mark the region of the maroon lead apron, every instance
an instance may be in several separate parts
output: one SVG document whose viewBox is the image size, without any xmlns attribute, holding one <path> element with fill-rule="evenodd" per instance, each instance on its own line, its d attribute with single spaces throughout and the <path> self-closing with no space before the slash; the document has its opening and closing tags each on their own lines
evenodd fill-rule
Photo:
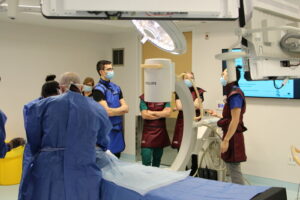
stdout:
<svg viewBox="0 0 300 200">
<path fill-rule="evenodd" d="M 167 132 L 166 125 L 166 121 L 165 117 L 160 119 L 154 120 L 144 120 L 144 124 L 143 129 L 141 147 L 144 148 L 146 147 L 151 148 L 162 148 L 170 145 L 170 140 Z M 162 102 L 158 103 L 144 102 L 147 104 L 148 110 L 153 111 L 162 111 L 165 107 L 166 103 Z M 144 94 L 139 97 L 143 100 L 144 100 Z"/>
<path fill-rule="evenodd" d="M 183 136 L 184 123 L 183 112 L 181 111 L 179 111 L 176 122 L 173 139 L 171 144 L 172 148 L 176 148 L 178 149 L 180 148 Z M 190 90 L 190 91 L 192 95 L 193 101 L 197 98 L 196 92 L 194 90 Z M 205 92 L 206 91 L 200 88 L 197 88 L 198 90 L 199 95 Z M 200 109 L 196 110 L 196 116 L 199 116 L 200 114 Z"/>
<path fill-rule="evenodd" d="M 229 142 L 229 146 L 227 151 L 221 155 L 222 159 L 226 162 L 241 162 L 246 161 L 247 157 L 245 152 L 245 148 L 243 132 L 247 130 L 248 129 L 244 126 L 243 119 L 243 114 L 245 113 L 246 109 L 246 104 L 244 103 L 241 109 L 241 112 L 238 126 L 236 131 L 232 137 Z M 224 139 L 227 133 L 228 129 L 231 119 L 231 112 L 229 104 L 230 98 L 232 96 L 236 94 L 240 94 L 245 102 L 245 97 L 242 91 L 238 87 L 234 86 L 233 86 L 227 97 L 226 102 L 224 106 L 223 113 L 223 118 L 218 121 L 218 126 L 222 128 L 223 132 L 223 139 Z"/>
</svg>

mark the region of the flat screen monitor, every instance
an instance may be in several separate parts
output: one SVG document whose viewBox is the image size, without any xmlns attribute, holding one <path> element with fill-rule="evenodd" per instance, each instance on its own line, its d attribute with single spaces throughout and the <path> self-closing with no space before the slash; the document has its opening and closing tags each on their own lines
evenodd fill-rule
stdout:
<svg viewBox="0 0 300 200">
<path fill-rule="evenodd" d="M 241 88 L 244 93 L 246 97 L 252 97 L 273 98 L 294 99 L 300 99 L 300 79 L 288 80 L 288 81 L 285 86 L 281 87 L 283 88 L 278 89 L 281 85 L 282 84 L 282 80 L 275 80 L 275 84 L 273 80 L 251 81 L 246 80 L 244 75 L 245 75 L 243 68 L 239 71 L 241 71 L 241 77 L 238 83 L 239 83 L 239 87 Z M 243 58 L 239 58 L 235 60 L 236 66 L 243 66 Z M 223 62 L 223 69 L 227 68 L 226 67 L 226 62 Z M 232 51 L 241 51 L 241 49 L 232 49 Z M 223 49 L 222 52 L 228 52 L 228 49 Z"/>
</svg>

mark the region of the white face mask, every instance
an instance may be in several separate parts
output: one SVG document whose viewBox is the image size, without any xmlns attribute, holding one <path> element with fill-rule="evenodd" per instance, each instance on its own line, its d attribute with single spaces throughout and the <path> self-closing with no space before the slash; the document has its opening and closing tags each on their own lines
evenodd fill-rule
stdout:
<svg viewBox="0 0 300 200">
<path fill-rule="evenodd" d="M 184 81 L 185 85 L 189 88 L 193 86 L 193 85 L 191 81 L 192 80 L 186 79 Z"/>
<path fill-rule="evenodd" d="M 108 71 L 106 75 L 106 78 L 110 80 L 114 77 L 114 71 Z"/>
<path fill-rule="evenodd" d="M 92 86 L 84 85 L 83 84 L 83 89 L 81 89 L 85 92 L 91 92 L 93 88 Z"/>
<path fill-rule="evenodd" d="M 224 79 L 223 75 L 220 79 L 220 81 L 221 85 L 226 86 L 227 85 L 227 81 L 228 80 Z"/>
<path fill-rule="evenodd" d="M 57 89 L 58 95 L 62 94 L 62 93 L 61 89 Z"/>
</svg>

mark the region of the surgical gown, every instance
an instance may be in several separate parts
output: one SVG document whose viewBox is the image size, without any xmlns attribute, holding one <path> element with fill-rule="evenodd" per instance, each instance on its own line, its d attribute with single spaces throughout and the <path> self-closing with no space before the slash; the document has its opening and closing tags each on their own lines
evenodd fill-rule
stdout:
<svg viewBox="0 0 300 200">
<path fill-rule="evenodd" d="M 0 110 L 0 158 L 4 158 L 6 154 L 6 153 L 8 150 L 9 149 L 6 143 L 5 144 L 5 139 L 6 135 L 5 128 L 6 119 L 7 119 L 4 113 Z"/>
<path fill-rule="evenodd" d="M 22 168 L 22 178 L 20 184 L 19 191 L 19 195 L 18 200 L 22 199 L 21 198 L 21 194 L 22 194 L 20 189 L 22 188 L 23 182 L 24 181 L 23 177 L 25 177 L 27 171 L 32 159 L 32 156 L 29 144 L 27 143 L 25 146 L 23 157 Z M 44 98 L 40 97 L 36 99 L 35 99 L 24 105 L 23 112 L 24 124 L 26 130 L 27 118 L 29 109 L 35 104 L 39 102 L 39 101 L 43 99 Z"/>
<path fill-rule="evenodd" d="M 29 167 L 23 178 L 23 184 L 21 189 L 20 199 L 25 200 L 99 200 L 100 190 L 101 173 L 96 164 L 95 148 L 96 144 L 106 149 L 109 143 L 108 134 L 112 128 L 106 112 L 100 105 L 89 98 L 82 96 L 81 94 L 69 91 L 65 94 L 44 99 L 31 106 L 27 111 L 26 128 L 27 139 L 33 156 Z"/>
</svg>

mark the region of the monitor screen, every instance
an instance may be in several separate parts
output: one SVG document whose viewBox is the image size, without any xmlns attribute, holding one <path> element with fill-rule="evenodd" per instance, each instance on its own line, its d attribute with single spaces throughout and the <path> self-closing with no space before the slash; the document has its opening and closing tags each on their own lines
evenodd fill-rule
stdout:
<svg viewBox="0 0 300 200">
<path fill-rule="evenodd" d="M 253 97 L 274 98 L 279 98 L 296 99 L 300 99 L 300 79 L 288 80 L 287 84 L 281 88 L 280 87 L 282 83 L 282 80 L 277 80 L 276 79 L 275 84 L 273 80 L 254 81 L 247 81 L 244 76 L 245 73 L 243 69 L 241 69 L 241 77 L 238 83 L 240 87 L 244 93 L 246 97 Z M 239 66 L 243 66 L 243 58 L 239 58 L 235 60 L 236 66 L 241 65 Z M 226 67 L 226 62 L 223 62 L 223 69 L 227 68 Z M 234 49 L 231 51 L 241 51 L 241 49 Z M 223 49 L 222 52 L 228 52 L 228 49 Z M 276 89 L 279 88 L 281 89 Z"/>
</svg>

